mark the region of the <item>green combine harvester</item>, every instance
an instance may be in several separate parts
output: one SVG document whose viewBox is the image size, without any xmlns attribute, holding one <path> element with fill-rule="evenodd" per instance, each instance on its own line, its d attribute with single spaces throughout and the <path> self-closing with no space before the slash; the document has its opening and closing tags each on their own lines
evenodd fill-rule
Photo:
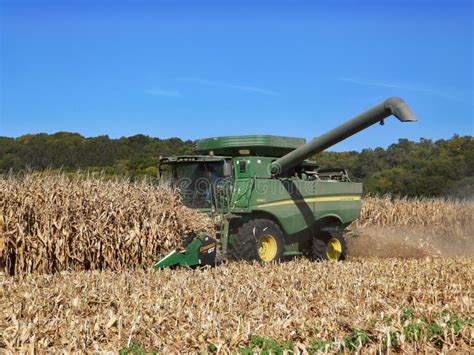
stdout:
<svg viewBox="0 0 474 355">
<path fill-rule="evenodd" d="M 155 269 L 180 265 L 186 266 L 213 265 L 219 260 L 227 259 L 256 261 L 267 263 L 298 255 L 307 255 L 316 260 L 342 260 L 346 255 L 345 229 L 360 215 L 361 206 L 362 184 L 351 182 L 346 169 L 321 169 L 317 163 L 307 159 L 364 129 L 393 115 L 403 122 L 416 122 L 414 114 L 402 99 L 393 97 L 328 132 L 306 143 L 304 139 L 263 135 L 216 137 L 196 141 L 194 147 L 195 155 L 178 156 L 159 158 L 159 177 L 168 180 L 180 191 L 184 205 L 209 214 L 218 224 L 217 240 L 199 231 L 183 238 L 183 250 L 177 250 L 162 258 L 154 265 Z"/>
</svg>

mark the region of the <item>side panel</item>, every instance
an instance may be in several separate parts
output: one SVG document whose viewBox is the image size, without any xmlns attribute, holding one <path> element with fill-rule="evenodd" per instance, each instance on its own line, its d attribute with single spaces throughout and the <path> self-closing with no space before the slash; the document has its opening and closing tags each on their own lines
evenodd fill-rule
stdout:
<svg viewBox="0 0 474 355">
<path fill-rule="evenodd" d="M 265 212 L 274 216 L 278 221 L 287 235 L 290 235 L 306 229 L 316 223 L 314 212 L 314 202 L 304 200 L 310 196 L 314 196 L 316 192 L 316 186 L 313 182 L 296 179 L 256 179 L 255 187 L 251 202 L 251 208 L 253 212 Z"/>
<path fill-rule="evenodd" d="M 234 190 L 231 203 L 231 211 L 237 208 L 240 213 L 240 209 L 244 209 L 244 210 L 248 209 L 250 200 L 253 192 L 252 191 L 254 187 L 253 180 L 251 179 L 237 179 L 234 184 Z"/>
<path fill-rule="evenodd" d="M 317 184 L 317 193 L 314 200 L 314 211 L 315 215 L 318 220 L 325 217 L 334 216 L 339 218 L 344 224 L 349 223 L 359 218 L 360 212 L 362 205 L 361 197 L 362 193 L 362 184 L 358 183 L 323 181 L 319 181 Z"/>
<path fill-rule="evenodd" d="M 249 208 L 254 212 L 263 212 L 273 215 L 278 221 L 287 235 L 292 235 L 303 231 L 314 226 L 322 217 L 335 217 L 343 223 L 349 223 L 358 218 L 361 206 L 362 184 L 356 183 L 324 181 L 307 181 L 296 179 L 256 179 L 251 195 Z"/>
</svg>

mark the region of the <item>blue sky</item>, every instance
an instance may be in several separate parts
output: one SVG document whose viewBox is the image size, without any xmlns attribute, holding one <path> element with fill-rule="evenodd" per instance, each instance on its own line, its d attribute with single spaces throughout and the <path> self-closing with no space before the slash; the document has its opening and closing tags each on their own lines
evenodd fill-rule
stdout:
<svg viewBox="0 0 474 355">
<path fill-rule="evenodd" d="M 455 134 L 473 134 L 473 2 L 469 0 L 353 1 L 243 1 L 47 0 L 1 0 L 1 88 L 0 135 L 16 137 L 28 133 L 70 131 L 92 136 L 108 134 L 111 138 L 141 133 L 161 138 L 176 137 L 191 139 L 220 135 L 257 134 L 264 133 L 312 138 L 390 96 L 401 96 L 411 105 L 420 121 L 414 124 L 402 124 L 395 119 L 388 119 L 384 127 L 375 126 L 337 145 L 333 150 L 359 150 L 366 147 L 385 147 L 401 138 L 448 138 Z"/>
</svg>

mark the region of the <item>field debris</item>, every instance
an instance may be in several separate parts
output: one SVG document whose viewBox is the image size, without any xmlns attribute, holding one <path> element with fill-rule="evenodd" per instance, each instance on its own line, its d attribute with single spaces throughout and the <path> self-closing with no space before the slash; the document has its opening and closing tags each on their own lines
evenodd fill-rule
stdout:
<svg viewBox="0 0 474 355">
<path fill-rule="evenodd" d="M 456 200 L 429 198 L 412 198 L 370 197 L 364 198 L 361 216 L 350 228 L 357 231 L 357 237 L 348 239 L 348 245 L 349 255 L 360 257 L 377 257 L 422 258 L 427 256 L 442 257 L 474 257 L 474 200 Z"/>
<path fill-rule="evenodd" d="M 474 267 L 472 259 L 427 258 L 406 260 L 396 259 L 373 260 L 355 259 L 344 262 L 312 262 L 304 258 L 289 262 L 264 266 L 242 262 L 229 262 L 219 267 L 200 270 L 178 269 L 153 272 L 143 270 L 64 272 L 51 275 L 28 275 L 24 278 L 8 277 L 0 280 L 0 348 L 13 352 L 75 352 L 99 352 L 138 347 L 147 351 L 158 350 L 162 353 L 235 352 L 239 349 L 258 352 L 265 350 L 277 353 L 284 348 L 298 353 L 322 351 L 333 352 L 426 352 L 431 353 L 455 351 L 467 353 L 472 351 L 474 335 L 473 302 Z"/>
</svg>

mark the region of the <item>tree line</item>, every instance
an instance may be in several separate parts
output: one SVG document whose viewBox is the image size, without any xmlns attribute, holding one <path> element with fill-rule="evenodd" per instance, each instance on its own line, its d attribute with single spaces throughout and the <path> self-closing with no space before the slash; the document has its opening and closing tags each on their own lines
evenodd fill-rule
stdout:
<svg viewBox="0 0 474 355">
<path fill-rule="evenodd" d="M 386 148 L 365 149 L 361 151 L 337 152 L 324 152 L 313 157 L 323 168 L 347 168 L 353 181 L 363 182 L 365 193 L 390 194 L 405 196 L 435 196 L 474 197 L 474 141 L 472 136 L 460 136 L 456 135 L 449 139 L 433 140 L 421 138 L 417 143 L 403 138 Z M 59 132 L 54 134 L 29 134 L 16 138 L 0 137 L 0 174 L 28 170 L 61 169 L 72 174 L 78 170 L 101 173 L 106 176 L 124 176 L 134 180 L 146 177 L 156 178 L 159 155 L 192 154 L 192 142 L 176 138 L 162 139 L 141 135 L 112 139 L 107 136 L 87 138 L 75 133 Z"/>
</svg>

